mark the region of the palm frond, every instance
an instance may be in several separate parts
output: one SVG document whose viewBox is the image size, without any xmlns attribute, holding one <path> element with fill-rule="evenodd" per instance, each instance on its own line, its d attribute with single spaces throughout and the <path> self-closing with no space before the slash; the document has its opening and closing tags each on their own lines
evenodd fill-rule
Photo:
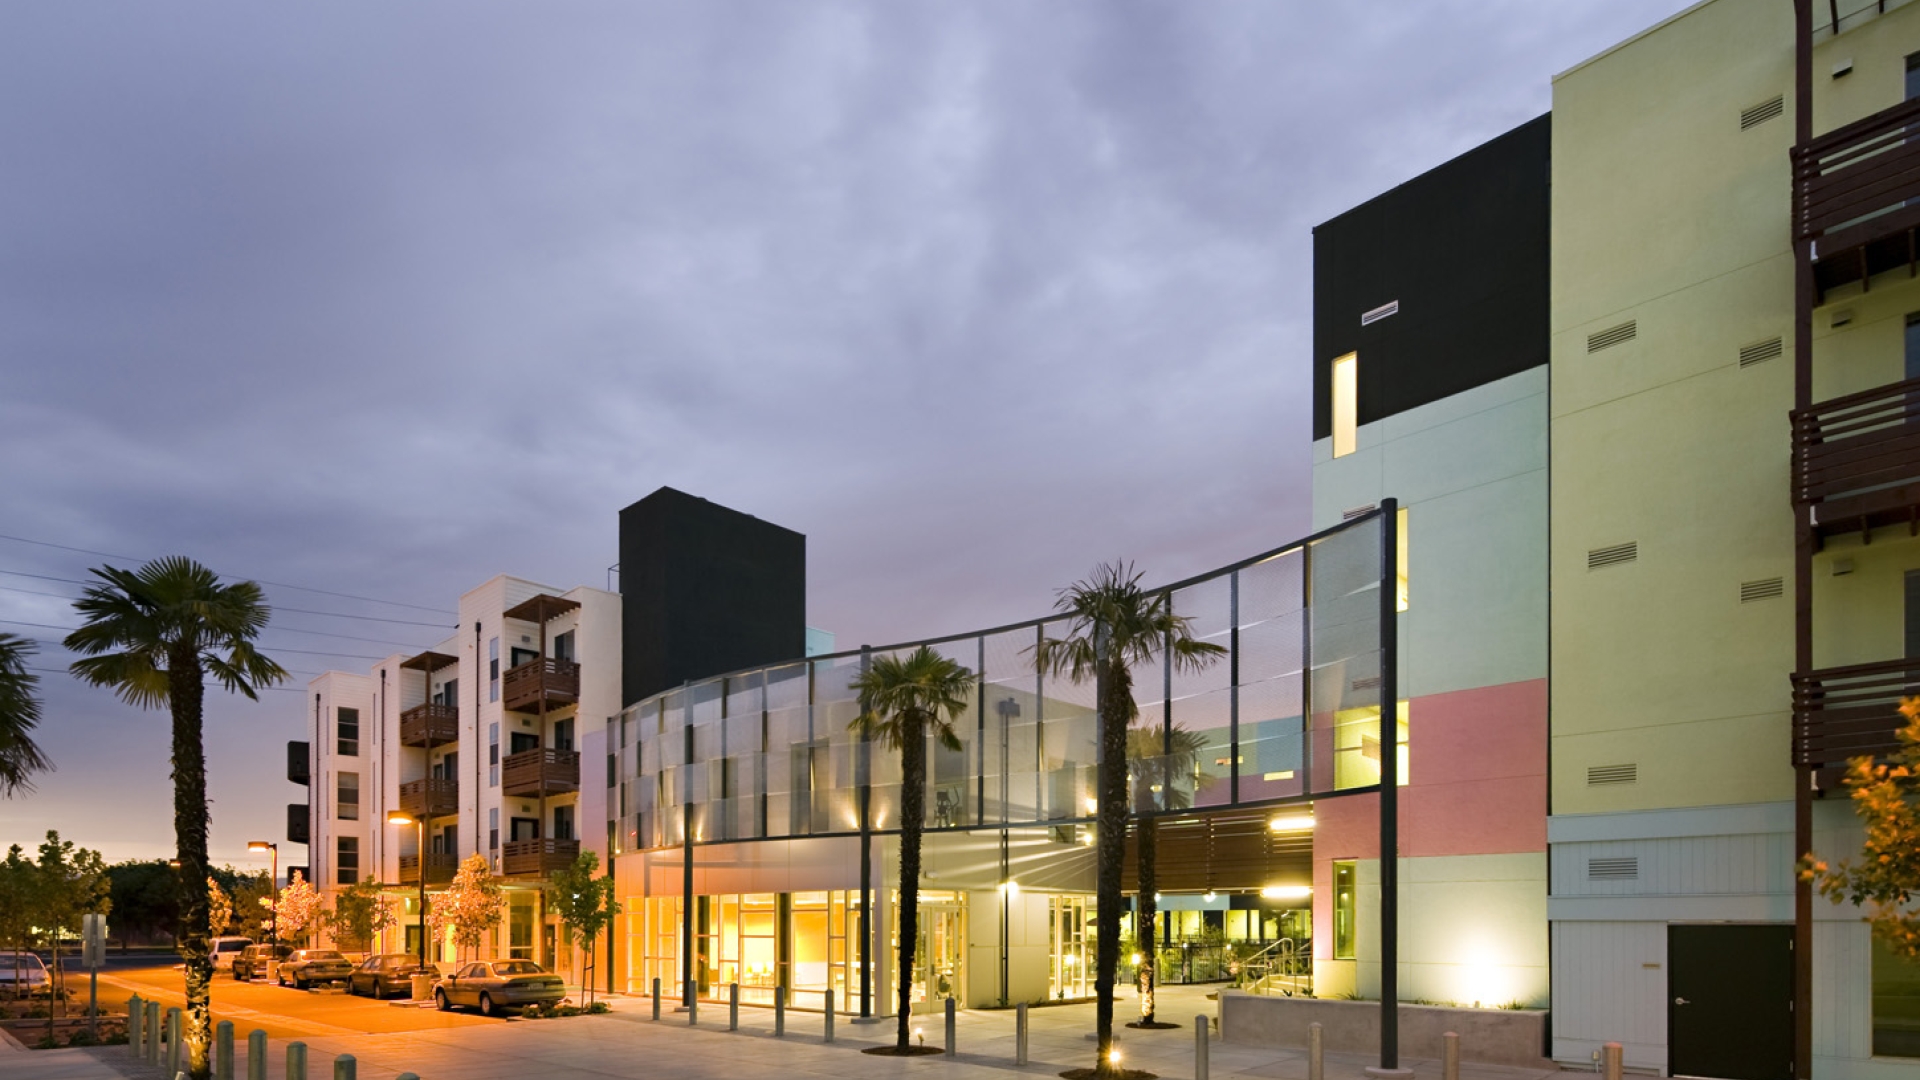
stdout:
<svg viewBox="0 0 1920 1080">
<path fill-rule="evenodd" d="M 26 662 L 37 650 L 29 639 L 9 633 L 0 633 L 0 796 L 10 797 L 16 793 L 29 793 L 34 789 L 30 778 L 33 773 L 53 770 L 53 764 L 30 736 L 42 715 L 37 691 L 39 677 L 27 668 Z"/>
</svg>

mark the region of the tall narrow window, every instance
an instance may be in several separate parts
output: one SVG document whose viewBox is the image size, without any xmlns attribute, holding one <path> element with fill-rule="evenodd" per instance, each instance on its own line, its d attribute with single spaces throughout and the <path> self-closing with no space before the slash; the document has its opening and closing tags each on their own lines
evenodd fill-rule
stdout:
<svg viewBox="0 0 1920 1080">
<path fill-rule="evenodd" d="M 555 659 L 567 661 L 575 661 L 575 631 L 569 630 L 555 636 L 552 642 L 552 654 Z"/>
<path fill-rule="evenodd" d="M 489 787 L 499 787 L 499 724 L 496 722 L 489 725 Z"/>
<path fill-rule="evenodd" d="M 1920 52 L 1906 56 L 1905 93 L 1906 99 L 1910 100 L 1920 97 Z"/>
<path fill-rule="evenodd" d="M 357 837 L 343 836 L 337 838 L 336 876 L 338 885 L 348 886 L 356 884 L 359 879 L 359 846 Z"/>
<path fill-rule="evenodd" d="M 499 807 L 489 808 L 489 850 L 495 850 L 499 849 Z"/>
<path fill-rule="evenodd" d="M 1403 612 L 1409 609 L 1410 602 L 1409 581 L 1409 522 L 1410 508 L 1404 507 L 1398 509 L 1396 517 L 1397 599 L 1397 610 Z"/>
<path fill-rule="evenodd" d="M 1904 650 L 1906 658 L 1920 658 L 1920 570 L 1906 571 L 1904 583 Z"/>
<path fill-rule="evenodd" d="M 1357 886 L 1356 863 L 1351 861 L 1335 861 L 1333 865 L 1334 889 L 1334 942 L 1333 955 L 1335 959 L 1355 959 L 1356 900 Z"/>
<path fill-rule="evenodd" d="M 1332 361 L 1332 455 L 1337 458 L 1352 453 L 1357 446 L 1357 353 L 1350 353 Z"/>
<path fill-rule="evenodd" d="M 337 755 L 353 757 L 358 756 L 359 733 L 359 714 L 357 709 L 342 707 L 337 709 Z"/>
<path fill-rule="evenodd" d="M 357 772 L 342 772 L 337 775 L 337 818 L 341 820 L 359 820 L 359 780 Z"/>
<path fill-rule="evenodd" d="M 496 703 L 500 697 L 500 672 L 499 637 L 494 637 L 489 640 L 489 700 Z"/>
</svg>

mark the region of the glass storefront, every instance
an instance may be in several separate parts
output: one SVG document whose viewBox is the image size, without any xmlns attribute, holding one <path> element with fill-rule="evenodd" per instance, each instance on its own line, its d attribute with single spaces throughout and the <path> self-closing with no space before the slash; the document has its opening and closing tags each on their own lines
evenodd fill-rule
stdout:
<svg viewBox="0 0 1920 1080">
<path fill-rule="evenodd" d="M 857 944 L 862 925 L 856 891 L 823 891 L 786 894 L 762 893 L 694 897 L 694 979 L 701 998 L 724 998 L 728 985 L 738 982 L 742 1001 L 771 1005 L 776 986 L 788 986 L 790 1003 L 801 1008 L 820 1008 L 822 991 L 832 989 L 841 1009 L 858 990 Z M 666 995 L 677 996 L 681 978 L 681 944 L 685 930 L 681 897 L 671 896 L 632 901 L 627 909 L 641 916 L 629 920 L 629 978 L 632 991 L 646 992 L 657 977 Z"/>
</svg>

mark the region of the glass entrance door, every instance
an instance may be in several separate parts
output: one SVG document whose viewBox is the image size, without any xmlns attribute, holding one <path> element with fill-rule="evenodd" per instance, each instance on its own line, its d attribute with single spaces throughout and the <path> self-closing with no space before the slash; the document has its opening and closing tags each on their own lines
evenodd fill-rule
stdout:
<svg viewBox="0 0 1920 1080">
<path fill-rule="evenodd" d="M 950 996 L 965 1002 L 963 985 L 965 934 L 963 898 L 959 894 L 946 892 L 932 893 L 922 891 L 920 895 L 914 981 L 912 999 L 915 1011 L 932 1011 L 944 1008 L 944 999 Z"/>
<path fill-rule="evenodd" d="M 1050 976 L 1049 995 L 1056 1000 L 1083 998 L 1091 995 L 1090 962 L 1092 958 L 1087 930 L 1088 899 L 1083 896 L 1057 895 L 1049 898 L 1050 931 Z"/>
</svg>

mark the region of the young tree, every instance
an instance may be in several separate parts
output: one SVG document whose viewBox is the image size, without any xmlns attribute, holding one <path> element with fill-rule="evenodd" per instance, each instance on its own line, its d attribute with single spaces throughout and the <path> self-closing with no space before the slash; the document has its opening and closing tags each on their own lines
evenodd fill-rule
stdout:
<svg viewBox="0 0 1920 1080">
<path fill-rule="evenodd" d="M 352 946 L 357 951 L 370 951 L 373 937 L 396 923 L 395 915 L 381 894 L 379 883 L 370 879 L 364 879 L 336 894 L 332 911 L 325 916 L 325 923 L 337 946 Z"/>
<path fill-rule="evenodd" d="M 233 910 L 231 933 L 246 936 L 257 942 L 266 942 L 269 922 L 274 906 L 276 894 L 269 874 L 264 870 L 252 873 L 236 874 L 234 883 L 229 886 Z"/>
<path fill-rule="evenodd" d="M 64 986 L 64 974 L 60 944 L 62 937 L 79 937 L 86 913 L 105 913 L 110 906 L 110 886 L 104 862 L 97 851 L 77 847 L 73 842 L 61 840 L 57 831 L 49 831 L 39 849 L 39 859 L 31 884 L 35 894 L 30 909 L 38 928 L 47 935 L 53 948 L 55 986 Z"/>
<path fill-rule="evenodd" d="M 587 1000 L 591 1002 L 594 990 L 592 977 L 597 940 L 622 909 L 614 898 L 615 882 L 611 875 L 598 877 L 598 857 L 593 851 L 582 851 L 571 865 L 550 875 L 554 888 L 553 905 L 563 924 L 582 945 L 588 957 L 581 981 Z"/>
<path fill-rule="evenodd" d="M 11 949 L 17 966 L 19 954 L 33 945 L 35 926 L 34 900 L 35 894 L 34 880 L 37 870 L 32 862 L 24 858 L 22 849 L 17 844 L 11 845 L 4 861 L 0 863 L 0 943 Z M 18 982 L 10 984 L 10 991 L 17 993 L 21 987 Z"/>
<path fill-rule="evenodd" d="M 269 610 L 257 583 L 221 584 L 216 573 L 187 558 L 170 555 L 131 571 L 108 566 L 92 570 L 101 583 L 90 586 L 74 606 L 85 622 L 63 644 L 84 657 L 70 665 L 71 674 L 84 682 L 113 689 L 122 700 L 137 707 L 168 707 L 172 722 L 171 768 L 175 787 L 175 835 L 182 882 L 187 882 L 178 945 L 185 967 L 186 1020 L 184 1038 L 192 1080 L 208 1080 L 211 1074 L 211 965 L 207 898 L 196 885 L 208 875 L 207 835 L 209 822 L 203 730 L 204 681 L 209 674 L 226 689 L 257 700 L 257 688 L 282 682 L 288 675 L 280 665 L 255 650 L 254 641 L 268 624 Z"/>
<path fill-rule="evenodd" d="M 150 940 L 162 933 L 173 937 L 180 905 L 178 872 L 163 860 L 121 862 L 107 867 L 114 925 L 121 933 L 124 951 L 128 948 L 135 932 Z"/>
<path fill-rule="evenodd" d="M 306 944 L 309 933 L 320 926 L 324 899 L 306 880 L 301 872 L 295 870 L 288 884 L 281 892 L 276 907 L 278 931 L 283 940 Z"/>
<path fill-rule="evenodd" d="M 927 740 L 933 738 L 950 751 L 962 749 L 953 723 L 965 708 L 977 677 L 965 667 L 923 645 L 907 656 L 879 655 L 850 683 L 862 706 L 851 727 L 864 736 L 876 738 L 902 756 L 898 953 L 898 1016 L 895 1054 L 911 1053 L 911 996 L 918 931 L 917 907 L 927 779 Z"/>
<path fill-rule="evenodd" d="M 10 797 L 16 793 L 32 792 L 31 774 L 53 769 L 52 762 L 31 738 L 31 732 L 41 718 L 41 705 L 37 695 L 38 676 L 27 668 L 26 661 L 35 653 L 35 645 L 29 639 L 10 633 L 0 633 L 0 796 Z"/>
<path fill-rule="evenodd" d="M 464 956 L 481 945 L 483 935 L 499 925 L 503 917 L 503 890 L 498 879 L 491 874 L 486 857 L 477 852 L 463 861 L 448 888 L 437 896 L 427 915 L 428 930 L 438 938 L 445 928 L 451 928 L 456 946 Z"/>
<path fill-rule="evenodd" d="M 1128 758 L 1135 822 L 1139 917 L 1136 936 L 1144 959 L 1141 974 L 1141 1018 L 1134 1026 L 1142 1028 L 1173 1027 L 1156 1020 L 1157 946 L 1157 812 L 1186 809 L 1191 806 L 1193 789 L 1207 778 L 1197 767 L 1199 755 L 1205 746 L 1205 737 L 1177 725 L 1164 732 L 1159 724 L 1134 724 L 1128 732 Z M 1175 781 L 1187 779 L 1186 786 Z"/>
<path fill-rule="evenodd" d="M 1860 860 L 1829 864 L 1808 852 L 1801 861 L 1800 876 L 1815 883 L 1821 894 L 1836 902 L 1844 899 L 1857 906 L 1866 905 L 1871 932 L 1899 956 L 1920 963 L 1920 912 L 1910 903 L 1920 892 L 1920 697 L 1904 699 L 1898 710 L 1908 721 L 1896 734 L 1900 744 L 1887 763 L 1876 763 L 1870 756 L 1851 759 L 1845 781 L 1866 834 Z"/>
<path fill-rule="evenodd" d="M 234 918 L 234 906 L 232 898 L 215 877 L 209 876 L 207 880 L 209 933 L 214 936 L 221 936 L 229 933 Z"/>
<path fill-rule="evenodd" d="M 1055 608 L 1068 617 L 1065 637 L 1041 639 L 1033 649 L 1036 671 L 1065 676 L 1077 683 L 1095 680 L 1100 753 L 1097 780 L 1097 862 L 1096 1013 L 1097 1057 L 1092 1073 L 1103 1078 L 1120 1074 L 1112 1053 L 1113 992 L 1119 955 L 1119 913 L 1123 903 L 1121 885 L 1128 811 L 1127 731 L 1138 713 L 1132 692 L 1131 667 L 1165 656 L 1178 671 L 1201 671 L 1226 651 L 1219 645 L 1194 639 L 1189 619 L 1174 614 L 1168 593 L 1143 591 L 1133 566 L 1116 563 L 1097 566 L 1091 576 L 1060 591 Z"/>
</svg>

